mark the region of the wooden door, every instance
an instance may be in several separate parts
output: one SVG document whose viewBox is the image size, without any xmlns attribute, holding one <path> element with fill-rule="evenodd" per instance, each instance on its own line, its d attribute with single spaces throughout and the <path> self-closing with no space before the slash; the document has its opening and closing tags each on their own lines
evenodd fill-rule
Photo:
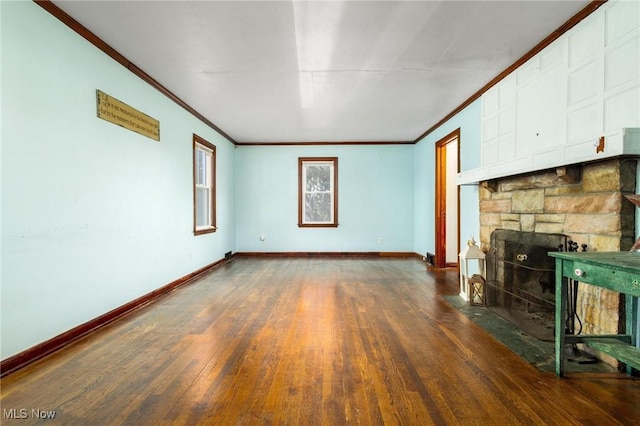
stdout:
<svg viewBox="0 0 640 426">
<path fill-rule="evenodd" d="M 459 143 L 460 129 L 457 129 L 436 143 L 436 198 L 435 202 L 436 214 L 436 231 L 435 266 L 441 268 L 449 266 L 457 266 L 458 261 L 457 256 L 460 248 L 459 243 L 459 189 L 455 181 L 455 176 L 459 171 Z"/>
</svg>

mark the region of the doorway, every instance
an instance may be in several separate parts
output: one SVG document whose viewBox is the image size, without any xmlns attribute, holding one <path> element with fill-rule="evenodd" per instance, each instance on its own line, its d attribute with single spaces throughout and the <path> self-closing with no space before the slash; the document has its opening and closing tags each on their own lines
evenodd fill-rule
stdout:
<svg viewBox="0 0 640 426">
<path fill-rule="evenodd" d="M 455 181 L 459 168 L 460 129 L 458 128 L 440 140 L 436 144 L 436 232 L 435 267 L 441 268 L 458 266 L 458 254 L 460 250 L 459 239 L 459 188 Z"/>
</svg>

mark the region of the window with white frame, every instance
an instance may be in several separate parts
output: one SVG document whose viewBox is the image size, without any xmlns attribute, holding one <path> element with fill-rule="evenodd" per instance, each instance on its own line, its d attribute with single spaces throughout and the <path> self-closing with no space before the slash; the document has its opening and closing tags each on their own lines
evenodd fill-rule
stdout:
<svg viewBox="0 0 640 426">
<path fill-rule="evenodd" d="M 216 202 L 215 179 L 215 153 L 216 149 L 214 145 L 194 134 L 193 137 L 193 162 L 194 184 L 194 234 L 199 235 L 216 231 Z"/>
<path fill-rule="evenodd" d="M 338 173 L 338 157 L 312 157 L 304 158 L 300 157 L 299 163 L 298 226 L 303 227 L 338 227 L 337 205 Z"/>
</svg>

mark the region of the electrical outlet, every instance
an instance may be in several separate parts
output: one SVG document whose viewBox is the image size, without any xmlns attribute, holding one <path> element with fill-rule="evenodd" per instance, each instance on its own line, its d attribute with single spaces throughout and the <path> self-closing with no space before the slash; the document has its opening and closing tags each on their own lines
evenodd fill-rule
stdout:
<svg viewBox="0 0 640 426">
<path fill-rule="evenodd" d="M 264 235 L 261 235 L 259 238 L 260 241 L 263 242 L 264 242 L 266 238 L 265 237 Z"/>
<path fill-rule="evenodd" d="M 382 244 L 383 242 L 383 237 L 378 237 L 378 244 Z"/>
<path fill-rule="evenodd" d="M 188 253 L 188 258 L 191 259 L 193 258 L 193 253 L 194 252 L 190 251 Z"/>
</svg>

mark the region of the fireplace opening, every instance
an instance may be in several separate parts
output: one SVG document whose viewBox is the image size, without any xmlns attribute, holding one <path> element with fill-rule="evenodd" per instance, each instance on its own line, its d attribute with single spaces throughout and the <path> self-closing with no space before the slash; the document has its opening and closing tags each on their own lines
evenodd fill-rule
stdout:
<svg viewBox="0 0 640 426">
<path fill-rule="evenodd" d="M 567 250 L 567 236 L 562 234 L 554 234 L 497 229 L 491 233 L 491 245 L 487 258 L 486 302 L 488 308 L 497 314 L 511 322 L 528 335 L 543 341 L 553 341 L 555 322 L 555 260 L 546 254 L 551 251 Z"/>
</svg>

